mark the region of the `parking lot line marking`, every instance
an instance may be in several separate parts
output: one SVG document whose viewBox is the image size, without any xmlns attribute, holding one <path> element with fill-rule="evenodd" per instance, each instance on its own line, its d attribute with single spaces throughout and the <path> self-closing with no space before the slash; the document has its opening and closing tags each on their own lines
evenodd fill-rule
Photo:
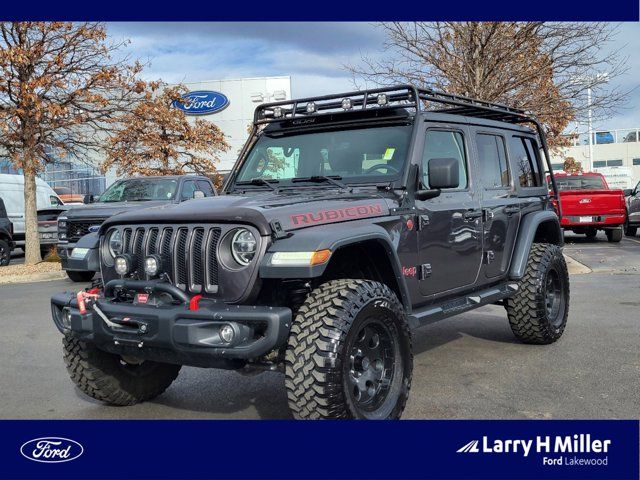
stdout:
<svg viewBox="0 0 640 480">
<path fill-rule="evenodd" d="M 635 243 L 636 243 L 640 244 L 640 241 L 635 239 L 627 238 L 624 239 Z"/>
</svg>

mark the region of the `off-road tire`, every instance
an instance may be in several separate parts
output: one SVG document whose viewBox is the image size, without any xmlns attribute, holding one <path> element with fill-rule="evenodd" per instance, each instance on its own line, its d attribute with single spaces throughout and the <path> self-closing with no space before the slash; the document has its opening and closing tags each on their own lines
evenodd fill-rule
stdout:
<svg viewBox="0 0 640 480">
<path fill-rule="evenodd" d="M 339 279 L 326 282 L 312 291 L 298 311 L 292 325 L 285 357 L 285 382 L 289 406 L 296 419 L 398 419 L 404 410 L 411 384 L 413 361 L 411 347 L 411 337 L 403 307 L 392 290 L 385 285 L 373 281 L 349 279 Z M 393 351 L 393 368 L 379 367 L 383 362 L 367 360 L 367 365 L 375 364 L 374 370 L 383 376 L 392 375 L 385 382 L 377 383 L 372 396 L 372 403 L 369 407 L 360 405 L 354 393 L 358 387 L 353 384 L 353 375 L 369 375 L 373 370 L 355 373 L 353 367 L 354 358 L 353 352 L 373 328 L 380 328 L 382 333 L 378 338 L 378 345 L 383 345 L 384 364 L 392 365 L 387 355 Z M 390 385 L 386 387 L 378 389 L 378 385 Z M 362 362 L 359 368 L 364 368 L 364 358 Z M 386 344 L 386 337 L 392 340 Z"/>
<path fill-rule="evenodd" d="M 534 344 L 549 344 L 558 340 L 562 335 L 566 326 L 569 309 L 570 292 L 568 270 L 560 247 L 552 244 L 540 243 L 534 243 L 531 248 L 524 276 L 519 283 L 519 288 L 515 295 L 507 299 L 506 306 L 509 322 L 514 335 L 523 343 Z M 556 314 L 555 309 L 549 310 L 548 305 L 549 295 L 548 290 L 548 282 L 554 283 L 559 281 L 560 292 L 556 295 L 560 302 Z"/>
<path fill-rule="evenodd" d="M 0 239 L 0 266 L 5 266 L 9 265 L 11 258 L 11 249 L 8 242 L 4 240 Z"/>
<path fill-rule="evenodd" d="M 596 228 L 587 228 L 586 232 L 585 233 L 587 239 L 592 240 L 596 238 L 597 234 L 598 233 Z"/>
<path fill-rule="evenodd" d="M 125 406 L 132 405 L 155 398 L 166 390 L 176 378 L 181 367 L 177 365 L 146 361 L 137 366 L 123 365 L 121 357 L 101 350 L 91 344 L 83 342 L 69 335 L 64 335 L 63 340 L 64 361 L 71 379 L 82 392 L 95 399 L 110 405 Z"/>
<path fill-rule="evenodd" d="M 638 227 L 636 226 L 629 226 L 628 219 L 625 221 L 624 228 L 624 232 L 625 236 L 629 236 L 632 237 L 636 236 L 637 231 Z"/>
<path fill-rule="evenodd" d="M 623 232 L 621 228 L 616 228 L 614 229 L 610 229 L 606 230 L 606 234 L 607 238 L 608 241 L 614 243 L 618 243 L 622 240 L 623 236 Z"/>
<path fill-rule="evenodd" d="M 71 271 L 67 270 L 66 272 L 69 278 L 74 282 L 88 282 L 92 280 L 95 275 L 95 272 L 89 271 Z"/>
</svg>

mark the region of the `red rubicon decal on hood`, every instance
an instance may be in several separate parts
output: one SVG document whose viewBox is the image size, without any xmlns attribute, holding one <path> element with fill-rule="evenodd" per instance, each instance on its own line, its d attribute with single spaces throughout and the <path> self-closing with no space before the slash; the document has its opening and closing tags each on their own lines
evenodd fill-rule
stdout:
<svg viewBox="0 0 640 480">
<path fill-rule="evenodd" d="M 337 209 L 331 209 L 299 214 L 290 215 L 291 226 L 297 226 L 312 225 L 336 222 L 345 220 L 363 218 L 380 215 L 383 213 L 381 204 L 369 204 Z"/>
</svg>

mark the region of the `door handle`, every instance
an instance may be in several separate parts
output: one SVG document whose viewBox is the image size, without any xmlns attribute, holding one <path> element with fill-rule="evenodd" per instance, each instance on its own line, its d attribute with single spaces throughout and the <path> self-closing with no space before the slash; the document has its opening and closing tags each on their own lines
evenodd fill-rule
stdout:
<svg viewBox="0 0 640 480">
<path fill-rule="evenodd" d="M 479 218 L 483 215 L 481 210 L 468 210 L 463 213 L 463 219 L 466 220 L 470 220 L 474 219 Z"/>
<path fill-rule="evenodd" d="M 521 212 L 520 211 L 520 207 L 518 206 L 506 206 L 503 211 L 508 215 L 509 215 Z"/>
</svg>

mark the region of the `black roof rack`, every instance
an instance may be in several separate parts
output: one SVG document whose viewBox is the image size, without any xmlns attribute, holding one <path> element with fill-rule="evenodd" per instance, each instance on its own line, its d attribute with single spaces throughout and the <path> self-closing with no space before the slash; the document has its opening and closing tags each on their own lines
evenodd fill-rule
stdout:
<svg viewBox="0 0 640 480">
<path fill-rule="evenodd" d="M 427 110 L 506 122 L 519 124 L 533 121 L 532 117 L 527 115 L 525 111 L 504 105 L 447 93 L 425 88 L 418 88 L 409 84 L 387 87 L 282 101 L 260 105 L 255 109 L 254 123 L 258 125 L 314 115 L 331 114 L 350 110 L 374 108 L 379 109 L 413 109 L 416 113 Z M 445 108 L 431 109 L 431 104 L 441 105 Z"/>
</svg>

